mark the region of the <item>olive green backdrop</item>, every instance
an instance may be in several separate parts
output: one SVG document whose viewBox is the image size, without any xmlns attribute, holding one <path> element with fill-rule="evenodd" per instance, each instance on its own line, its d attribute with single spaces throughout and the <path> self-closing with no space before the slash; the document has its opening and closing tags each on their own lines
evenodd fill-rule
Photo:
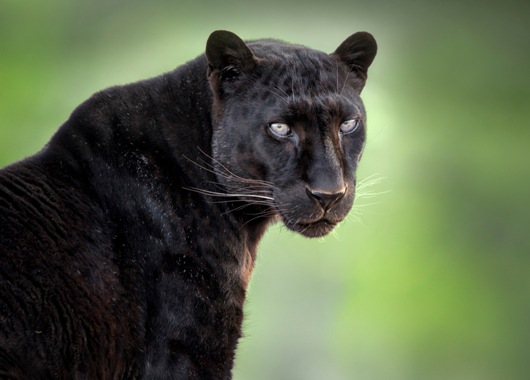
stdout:
<svg viewBox="0 0 530 380">
<path fill-rule="evenodd" d="M 278 226 L 271 228 L 261 246 L 246 308 L 245 337 L 241 342 L 234 373 L 235 379 L 326 380 L 522 380 L 530 377 L 530 127 L 530 2 L 502 1 L 388 2 L 380 1 L 238 1 L 166 1 L 58 0 L 40 1 L 0 0 L 0 166 L 39 151 L 75 106 L 99 89 L 158 75 L 202 53 L 208 34 L 215 29 L 230 29 L 246 39 L 273 37 L 331 52 L 348 36 L 358 30 L 372 31 L 380 46 L 364 95 L 369 121 L 368 144 L 359 170 L 360 188 L 357 202 L 349 219 L 331 236 L 318 240 L 303 239 Z"/>
</svg>

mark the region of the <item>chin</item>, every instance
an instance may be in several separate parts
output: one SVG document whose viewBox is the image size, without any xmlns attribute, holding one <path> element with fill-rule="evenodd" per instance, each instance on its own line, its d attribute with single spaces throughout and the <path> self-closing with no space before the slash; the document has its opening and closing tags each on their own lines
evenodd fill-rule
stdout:
<svg viewBox="0 0 530 380">
<path fill-rule="evenodd" d="M 334 223 L 326 219 L 322 219 L 315 222 L 309 223 L 303 223 L 289 224 L 284 222 L 285 226 L 289 229 L 302 235 L 309 238 L 316 238 L 323 237 L 330 233 L 335 227 L 339 223 Z"/>
</svg>

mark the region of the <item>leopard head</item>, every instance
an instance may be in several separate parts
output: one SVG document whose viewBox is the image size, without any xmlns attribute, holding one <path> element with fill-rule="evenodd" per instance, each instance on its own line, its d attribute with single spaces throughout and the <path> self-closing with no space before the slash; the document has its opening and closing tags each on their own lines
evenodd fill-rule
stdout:
<svg viewBox="0 0 530 380">
<path fill-rule="evenodd" d="M 275 216 L 281 219 L 286 227 L 308 237 L 320 237 L 327 234 L 346 217 L 354 202 L 356 181 L 355 172 L 364 147 L 366 132 L 365 110 L 360 95 L 367 78 L 367 71 L 378 49 L 374 38 L 367 32 L 355 33 L 344 41 L 331 55 L 297 45 L 292 45 L 272 40 L 262 40 L 246 43 L 233 33 L 226 31 L 216 31 L 209 37 L 206 48 L 206 56 L 208 63 L 208 78 L 214 99 L 212 113 L 213 125 L 212 154 L 218 180 L 226 192 L 244 202 L 262 206 L 264 216 Z"/>
</svg>

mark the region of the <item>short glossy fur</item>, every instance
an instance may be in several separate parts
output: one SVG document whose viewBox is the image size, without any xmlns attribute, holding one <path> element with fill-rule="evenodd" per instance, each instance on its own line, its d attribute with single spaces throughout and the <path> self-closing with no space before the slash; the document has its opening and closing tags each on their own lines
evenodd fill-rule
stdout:
<svg viewBox="0 0 530 380">
<path fill-rule="evenodd" d="M 244 298 L 256 255 L 257 244 L 270 223 L 279 219 L 289 228 L 311 238 L 325 235 L 346 216 L 354 201 L 355 171 L 365 140 L 365 112 L 359 96 L 377 48 L 372 36 L 365 32 L 353 34 L 331 55 L 278 41 L 264 40 L 246 43 L 230 32 L 218 31 L 211 34 L 204 55 L 160 77 L 99 92 L 78 107 L 40 153 L 0 170 L 0 379 L 230 379 L 236 346 L 241 334 Z"/>
</svg>

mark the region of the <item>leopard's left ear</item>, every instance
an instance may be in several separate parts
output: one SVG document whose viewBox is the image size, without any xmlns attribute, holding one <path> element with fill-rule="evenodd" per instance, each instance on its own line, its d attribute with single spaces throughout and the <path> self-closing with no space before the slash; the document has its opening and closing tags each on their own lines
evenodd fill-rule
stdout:
<svg viewBox="0 0 530 380">
<path fill-rule="evenodd" d="M 346 39 L 331 55 L 344 63 L 353 72 L 357 74 L 364 82 L 367 78 L 367 72 L 377 53 L 377 44 L 373 36 L 367 32 L 357 32 Z"/>
<path fill-rule="evenodd" d="M 213 72 L 219 72 L 223 79 L 237 76 L 242 71 L 254 67 L 256 60 L 252 52 L 242 39 L 232 32 L 221 30 L 213 32 L 209 37 L 206 46 L 205 54 L 209 65 L 208 76 Z"/>
</svg>

